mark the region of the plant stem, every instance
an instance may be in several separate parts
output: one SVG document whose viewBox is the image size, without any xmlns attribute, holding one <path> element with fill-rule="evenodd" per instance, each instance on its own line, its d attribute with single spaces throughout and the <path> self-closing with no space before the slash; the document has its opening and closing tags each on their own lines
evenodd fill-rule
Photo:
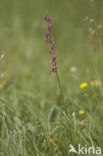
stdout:
<svg viewBox="0 0 103 156">
<path fill-rule="evenodd" d="M 66 114 L 67 114 L 66 106 L 65 105 L 64 101 L 64 97 L 61 85 L 58 73 L 56 70 L 56 74 L 59 87 L 61 94 L 63 105 L 64 105 Z"/>
</svg>

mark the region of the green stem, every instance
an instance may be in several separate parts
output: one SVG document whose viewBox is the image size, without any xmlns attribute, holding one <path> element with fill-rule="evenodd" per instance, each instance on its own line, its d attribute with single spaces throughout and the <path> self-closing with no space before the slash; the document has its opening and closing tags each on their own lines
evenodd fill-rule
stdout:
<svg viewBox="0 0 103 156">
<path fill-rule="evenodd" d="M 56 70 L 56 74 L 59 87 L 61 94 L 63 105 L 64 105 L 66 114 L 67 114 L 66 106 L 65 105 L 64 101 L 64 97 L 61 85 L 58 73 Z"/>
</svg>

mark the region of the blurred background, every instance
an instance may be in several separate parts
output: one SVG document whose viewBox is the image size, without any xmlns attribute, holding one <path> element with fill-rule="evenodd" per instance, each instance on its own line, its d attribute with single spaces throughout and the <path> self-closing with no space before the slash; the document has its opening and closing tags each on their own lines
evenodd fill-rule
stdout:
<svg viewBox="0 0 103 156">
<path fill-rule="evenodd" d="M 103 114 L 103 88 L 102 84 L 103 76 L 103 17 L 103 0 L 64 0 L 62 1 L 54 0 L 0 0 L 0 77 L 0 147 L 0 155 L 5 156 L 21 155 L 26 156 L 43 154 L 59 156 L 58 149 L 55 151 L 55 141 L 60 149 L 62 156 L 67 155 L 68 151 L 68 143 L 77 146 L 78 142 L 85 145 L 85 143 L 90 145 L 93 143 L 97 146 L 102 146 L 103 140 L 102 136 Z M 64 95 L 64 98 L 68 112 L 68 117 L 61 115 L 62 105 L 56 75 L 51 75 L 50 52 L 49 54 L 50 46 L 46 44 L 43 37 L 47 29 L 48 24 L 44 20 L 47 10 L 51 18 L 54 19 L 53 32 L 53 37 L 56 43 L 55 47 L 56 49 L 58 71 Z M 86 85 L 86 89 L 80 86 L 84 81 Z"/>
<path fill-rule="evenodd" d="M 35 98 L 49 96 L 53 98 L 53 94 L 59 96 L 59 91 L 57 85 L 56 77 L 50 74 L 51 69 L 50 60 L 50 56 L 49 51 L 50 47 L 46 44 L 43 38 L 47 28 L 47 24 L 44 19 L 44 18 L 48 9 L 50 17 L 54 19 L 53 36 L 56 43 L 56 48 L 58 69 L 63 87 L 66 97 L 73 95 L 78 92 L 77 89 L 79 84 L 84 81 L 87 81 L 98 78 L 102 72 L 102 61 L 100 61 L 102 53 L 102 43 L 103 39 L 102 34 L 103 14 L 103 0 L 75 0 L 69 1 L 71 0 L 57 1 L 59 0 L 51 1 L 45 0 L 41 1 L 29 0 L 13 0 L 1 0 L 0 5 L 0 54 L 5 53 L 4 57 L 0 63 L 0 67 L 1 79 L 4 79 L 3 76 L 7 75 L 8 90 L 12 90 L 14 88 L 22 94 L 32 94 Z M 88 33 L 90 27 L 89 23 L 95 29 L 97 26 L 101 28 L 98 33 L 96 37 Z M 87 17 L 95 22 L 91 23 L 85 21 L 86 17 Z M 76 74 L 71 74 L 73 68 Z"/>
</svg>

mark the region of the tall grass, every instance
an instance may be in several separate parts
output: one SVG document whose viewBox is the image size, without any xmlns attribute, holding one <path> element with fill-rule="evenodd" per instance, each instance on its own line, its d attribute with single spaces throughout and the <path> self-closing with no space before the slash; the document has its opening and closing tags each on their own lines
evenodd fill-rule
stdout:
<svg viewBox="0 0 103 156">
<path fill-rule="evenodd" d="M 83 0 L 74 1 L 46 1 L 48 0 L 40 1 L 26 0 L 18 1 L 5 0 L 7 1 L 1 1 L 0 8 L 0 57 L 5 50 L 5 57 L 0 62 L 0 155 L 3 156 L 50 156 L 68 156 L 69 144 L 71 144 L 77 149 L 78 144 L 99 147 L 103 150 L 103 139 L 102 135 L 103 119 L 103 88 L 102 84 L 103 78 L 103 63 L 102 59 L 103 55 L 102 52 L 103 48 L 102 43 L 103 38 L 102 35 L 102 27 L 100 30 L 97 38 L 92 38 L 88 31 L 88 25 L 82 20 L 87 16 L 94 19 L 97 27 L 99 24 L 103 25 L 102 18 L 102 14 L 103 4 L 102 0 L 96 1 Z M 55 28 L 53 32 L 53 35 L 56 41 L 57 56 L 57 60 L 60 71 L 61 81 L 63 86 L 64 98 L 68 114 L 62 113 L 62 105 L 56 77 L 50 75 L 49 56 L 47 52 L 49 48 L 45 44 L 42 38 L 46 28 L 46 24 L 43 20 L 47 9 L 55 20 Z M 81 90 L 80 85 L 85 82 L 89 85 Z M 92 51 L 87 45 L 92 45 L 92 42 L 95 47 Z M 80 110 L 85 112 L 82 115 Z M 71 156 L 76 154 L 70 153 Z"/>
</svg>

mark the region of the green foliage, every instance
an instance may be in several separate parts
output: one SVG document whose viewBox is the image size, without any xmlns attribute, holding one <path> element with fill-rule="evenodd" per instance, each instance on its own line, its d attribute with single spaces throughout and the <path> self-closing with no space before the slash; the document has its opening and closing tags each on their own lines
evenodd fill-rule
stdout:
<svg viewBox="0 0 103 156">
<path fill-rule="evenodd" d="M 5 55 L 3 59 L 0 59 L 0 156 L 67 156 L 69 149 L 69 143 L 77 147 L 78 143 L 82 145 L 95 146 L 100 146 L 103 153 L 103 138 L 102 134 L 103 120 L 103 88 L 102 84 L 103 80 L 103 48 L 102 44 L 103 40 L 103 34 L 102 27 L 99 31 L 97 36 L 91 34 L 87 31 L 91 26 L 94 31 L 98 25 L 103 25 L 102 17 L 103 7 L 103 0 L 79 0 L 49 1 L 45 0 L 41 1 L 27 0 L 5 0 L 1 0 L 0 7 L 0 56 L 5 51 Z M 56 76 L 50 74 L 48 47 L 42 39 L 46 29 L 46 25 L 44 19 L 47 10 L 49 10 L 50 15 L 55 21 L 53 29 L 53 36 L 56 42 L 58 70 L 63 90 L 64 98 L 67 110 L 67 114 L 65 114 L 62 104 L 60 93 L 57 82 Z M 94 25 L 93 23 L 89 26 L 83 19 L 88 16 L 90 19 L 94 19 Z M 80 88 L 80 84 L 85 82 L 89 85 L 84 88 Z M 84 110 L 83 114 L 78 113 L 80 110 Z"/>
</svg>

